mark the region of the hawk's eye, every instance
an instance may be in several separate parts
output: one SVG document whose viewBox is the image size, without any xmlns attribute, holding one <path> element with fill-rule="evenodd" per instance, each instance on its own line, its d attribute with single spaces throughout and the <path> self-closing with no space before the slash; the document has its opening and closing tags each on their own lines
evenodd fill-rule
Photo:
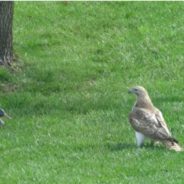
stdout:
<svg viewBox="0 0 184 184">
<path fill-rule="evenodd" d="M 135 88 L 135 91 L 137 91 L 139 90 Z"/>
</svg>

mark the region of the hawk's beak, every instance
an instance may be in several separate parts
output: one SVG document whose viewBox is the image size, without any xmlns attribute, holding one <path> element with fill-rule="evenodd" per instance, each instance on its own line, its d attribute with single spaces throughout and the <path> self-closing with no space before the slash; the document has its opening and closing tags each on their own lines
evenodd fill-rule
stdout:
<svg viewBox="0 0 184 184">
<path fill-rule="evenodd" d="M 128 93 L 132 93 L 132 88 L 130 89 L 128 89 Z"/>
</svg>

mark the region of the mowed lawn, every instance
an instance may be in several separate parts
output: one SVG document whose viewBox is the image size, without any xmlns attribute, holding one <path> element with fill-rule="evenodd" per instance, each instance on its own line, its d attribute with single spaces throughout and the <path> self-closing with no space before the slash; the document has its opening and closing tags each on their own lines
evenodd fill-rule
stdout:
<svg viewBox="0 0 184 184">
<path fill-rule="evenodd" d="M 128 88 L 137 85 L 143 85 L 149 92 L 155 105 L 162 111 L 170 129 L 175 137 L 184 145 L 184 7 L 183 2 L 38 2 L 16 2 L 14 14 L 14 50 L 17 60 L 10 71 L 0 67 L 0 104 L 14 119 L 7 120 L 5 127 L 0 129 L 0 184 L 121 184 L 156 183 L 179 184 L 184 182 L 184 153 L 177 153 L 166 149 L 162 146 L 150 146 L 148 140 L 142 149 L 136 149 L 134 133 L 128 122 L 128 115 L 135 101 L 135 97 L 127 93 Z"/>
</svg>

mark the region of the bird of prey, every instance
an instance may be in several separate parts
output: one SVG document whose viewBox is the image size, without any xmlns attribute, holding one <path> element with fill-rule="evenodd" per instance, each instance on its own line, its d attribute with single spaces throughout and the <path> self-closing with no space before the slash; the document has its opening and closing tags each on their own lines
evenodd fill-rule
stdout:
<svg viewBox="0 0 184 184">
<path fill-rule="evenodd" d="M 178 143 L 178 141 L 173 137 L 172 136 L 163 117 L 161 112 L 154 106 L 150 98 L 146 89 L 141 86 L 137 86 L 130 89 L 129 88 L 129 93 L 134 93 L 137 97 L 137 99 L 135 104 L 132 109 L 132 110 L 129 115 L 129 121 L 131 125 L 135 131 L 137 146 L 140 147 L 142 146 L 144 142 L 144 138 L 147 137 L 151 139 L 151 140 L 158 141 L 162 143 L 168 148 L 172 150 L 178 151 L 182 151 L 182 149 Z"/>
<path fill-rule="evenodd" d="M 0 109 L 0 117 L 3 118 L 1 117 L 6 117 L 10 119 L 12 118 L 8 115 L 7 114 L 3 109 Z M 1 118 L 0 120 L 0 127 L 1 127 L 5 124 L 3 120 Z"/>
</svg>

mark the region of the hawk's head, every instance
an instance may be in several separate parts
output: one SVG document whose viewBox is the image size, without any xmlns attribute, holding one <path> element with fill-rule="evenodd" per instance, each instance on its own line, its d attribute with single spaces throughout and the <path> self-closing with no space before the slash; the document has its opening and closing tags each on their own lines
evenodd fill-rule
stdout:
<svg viewBox="0 0 184 184">
<path fill-rule="evenodd" d="M 131 88 L 127 91 L 130 93 L 132 93 L 138 96 L 139 97 L 147 96 L 148 94 L 145 88 L 141 86 L 136 86 Z"/>
</svg>

